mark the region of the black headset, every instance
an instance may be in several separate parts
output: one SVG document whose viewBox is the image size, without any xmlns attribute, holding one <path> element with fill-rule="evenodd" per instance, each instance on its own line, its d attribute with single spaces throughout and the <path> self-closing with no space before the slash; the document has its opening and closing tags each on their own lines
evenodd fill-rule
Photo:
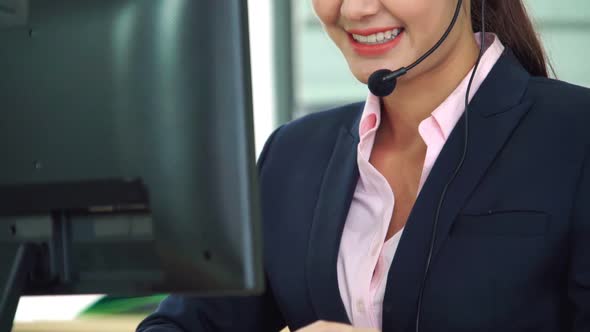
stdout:
<svg viewBox="0 0 590 332">
<path fill-rule="evenodd" d="M 450 185 L 455 179 L 463 165 L 467 153 L 468 145 L 469 127 L 468 116 L 469 96 L 471 87 L 485 49 L 485 0 L 479 0 L 482 2 L 481 9 L 481 20 L 480 51 L 474 68 L 469 81 L 465 97 L 465 110 L 463 115 L 465 124 L 464 139 L 464 146 L 461 158 L 451 177 L 445 186 L 441 194 L 437 207 L 433 224 L 428 256 L 426 261 L 424 273 L 420 288 L 415 323 L 415 331 L 419 332 L 424 291 L 432 259 L 439 216 L 447 191 Z M 379 97 L 384 97 L 390 95 L 395 89 L 397 82 L 397 78 L 404 75 L 413 68 L 422 62 L 436 51 L 447 38 L 454 27 L 458 18 L 462 6 L 463 0 L 458 0 L 454 15 L 449 26 L 439 41 L 427 52 L 412 64 L 394 71 L 387 69 L 382 69 L 375 72 L 371 75 L 368 81 L 370 92 Z"/>
</svg>

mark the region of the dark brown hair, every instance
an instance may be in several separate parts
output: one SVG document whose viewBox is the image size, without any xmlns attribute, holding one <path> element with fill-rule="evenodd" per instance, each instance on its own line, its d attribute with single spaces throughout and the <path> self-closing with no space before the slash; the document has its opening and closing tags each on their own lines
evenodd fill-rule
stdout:
<svg viewBox="0 0 590 332">
<path fill-rule="evenodd" d="M 503 44 L 507 47 L 511 49 L 520 62 L 531 75 L 548 77 L 548 68 L 550 65 L 537 33 L 522 1 L 523 0 L 486 0 L 485 26 L 486 31 L 495 33 Z M 471 15 L 474 32 L 481 31 L 481 0 L 471 0 Z"/>
</svg>

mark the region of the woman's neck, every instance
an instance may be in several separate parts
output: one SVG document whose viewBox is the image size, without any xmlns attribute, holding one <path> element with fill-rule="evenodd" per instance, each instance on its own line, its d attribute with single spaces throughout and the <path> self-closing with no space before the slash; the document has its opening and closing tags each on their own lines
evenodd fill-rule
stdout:
<svg viewBox="0 0 590 332">
<path fill-rule="evenodd" d="M 479 48 L 471 32 L 470 35 L 464 36 L 453 45 L 453 50 L 446 58 L 443 63 L 436 65 L 434 69 L 406 80 L 400 80 L 393 94 L 382 99 L 382 122 L 378 134 L 384 140 L 398 147 L 403 146 L 411 147 L 422 143 L 418 131 L 418 125 L 432 113 L 457 87 L 473 67 L 479 52 Z"/>
</svg>

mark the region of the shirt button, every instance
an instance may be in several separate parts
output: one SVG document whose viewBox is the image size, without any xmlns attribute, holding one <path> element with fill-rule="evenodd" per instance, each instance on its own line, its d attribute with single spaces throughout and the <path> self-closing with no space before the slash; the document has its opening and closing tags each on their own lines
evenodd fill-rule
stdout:
<svg viewBox="0 0 590 332">
<path fill-rule="evenodd" d="M 359 299 L 358 301 L 357 299 L 357 311 L 362 314 L 366 313 L 365 312 L 365 308 L 363 300 Z"/>
</svg>

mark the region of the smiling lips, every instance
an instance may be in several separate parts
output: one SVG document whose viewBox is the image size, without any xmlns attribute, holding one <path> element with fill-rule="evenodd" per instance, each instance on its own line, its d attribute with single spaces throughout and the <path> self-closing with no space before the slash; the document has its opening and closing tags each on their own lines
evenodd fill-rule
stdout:
<svg viewBox="0 0 590 332">
<path fill-rule="evenodd" d="M 349 39 L 354 50 L 361 56 L 377 56 L 385 53 L 396 46 L 400 41 L 404 31 L 403 28 L 387 27 L 389 28 L 378 28 L 358 30 L 348 30 L 349 35 Z"/>
</svg>

